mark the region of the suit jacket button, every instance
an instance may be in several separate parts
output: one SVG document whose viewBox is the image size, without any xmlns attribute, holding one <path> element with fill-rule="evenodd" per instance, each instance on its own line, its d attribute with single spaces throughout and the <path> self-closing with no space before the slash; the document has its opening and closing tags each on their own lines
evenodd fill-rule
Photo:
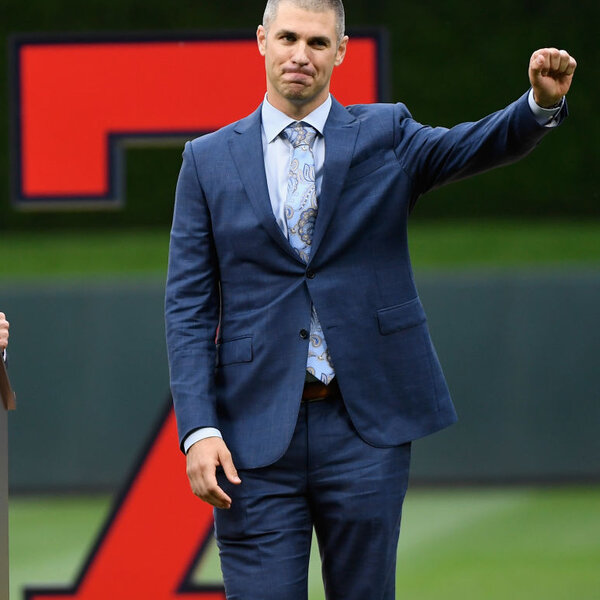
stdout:
<svg viewBox="0 0 600 600">
<path fill-rule="evenodd" d="M 306 277 L 309 279 L 314 279 L 316 275 L 314 271 L 312 269 L 308 269 L 306 272 Z"/>
<path fill-rule="evenodd" d="M 305 340 L 306 338 L 307 340 L 309 336 L 309 332 L 305 329 L 301 329 L 299 334 L 301 339 Z"/>
</svg>

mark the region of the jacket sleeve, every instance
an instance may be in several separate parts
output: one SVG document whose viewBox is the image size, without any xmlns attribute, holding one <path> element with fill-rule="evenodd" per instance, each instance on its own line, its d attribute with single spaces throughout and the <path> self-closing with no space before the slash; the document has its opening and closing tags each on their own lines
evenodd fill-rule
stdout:
<svg viewBox="0 0 600 600">
<path fill-rule="evenodd" d="M 165 303 L 166 336 L 169 361 L 171 388 L 177 420 L 180 444 L 190 432 L 201 427 L 218 427 L 216 412 L 216 401 L 214 376 L 216 357 L 215 339 L 219 321 L 219 308 L 220 304 L 218 268 L 212 233 L 210 213 L 197 171 L 192 145 L 189 141 L 184 149 L 182 166 L 177 184 L 172 228 L 171 233 Z"/>
<path fill-rule="evenodd" d="M 415 122 L 403 105 L 397 105 L 395 151 L 402 167 L 412 177 L 414 184 L 414 193 L 411 203 L 411 208 L 420 195 L 434 188 L 517 160 L 529 153 L 551 129 L 539 124 L 528 104 L 528 92 L 505 108 L 474 122 L 466 122 L 451 128 L 425 126 Z M 558 116 L 559 123 L 567 116 L 566 102 Z"/>
</svg>

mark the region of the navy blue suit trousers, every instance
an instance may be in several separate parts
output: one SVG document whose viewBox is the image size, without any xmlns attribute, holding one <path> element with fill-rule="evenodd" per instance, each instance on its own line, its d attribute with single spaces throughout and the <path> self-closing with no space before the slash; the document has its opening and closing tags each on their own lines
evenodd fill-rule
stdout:
<svg viewBox="0 0 600 600">
<path fill-rule="evenodd" d="M 322 561 L 323 580 L 328 600 L 394 600 L 396 556 L 403 500 L 407 489 L 411 443 L 380 449 L 363 441 L 357 433 L 340 398 L 302 403 L 291 443 L 283 457 L 271 466 L 239 471 L 243 483 L 235 487 L 221 474 L 218 482 L 233 499 L 230 510 L 215 509 L 216 534 L 228 600 L 306 600 L 309 556 L 314 525 Z"/>
</svg>

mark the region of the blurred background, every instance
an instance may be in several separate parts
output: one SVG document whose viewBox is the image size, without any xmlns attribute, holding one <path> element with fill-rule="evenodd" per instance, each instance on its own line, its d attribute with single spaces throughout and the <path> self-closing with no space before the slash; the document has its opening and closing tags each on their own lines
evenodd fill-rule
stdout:
<svg viewBox="0 0 600 600">
<path fill-rule="evenodd" d="M 596 377 L 600 347 L 600 203 L 597 142 L 600 138 L 597 29 L 600 13 L 598 2 L 501 0 L 494 3 L 364 0 L 345 0 L 348 29 L 384 28 L 388 38 L 386 101 L 404 101 L 419 122 L 446 126 L 481 117 L 509 103 L 528 90 L 528 56 L 539 46 L 566 48 L 579 62 L 569 101 L 571 117 L 522 162 L 430 193 L 416 207 L 409 232 L 415 274 L 430 326 L 461 419 L 455 427 L 414 445 L 413 487 L 407 498 L 398 558 L 398 596 L 421 600 L 439 598 L 591 599 L 600 597 L 600 394 Z M 11 322 L 10 374 L 18 395 L 18 411 L 9 417 L 11 598 L 22 598 L 25 585 L 72 585 L 116 498 L 169 402 L 162 306 L 173 195 L 181 158 L 181 146 L 126 148 L 125 206 L 119 211 L 18 212 L 11 203 L 10 88 L 3 85 L 0 98 L 0 194 L 0 308 Z M 0 0 L 0 35 L 6 42 L 0 65 L 9 86 L 8 36 L 26 33 L 237 31 L 251 34 L 262 17 L 263 0 L 220 2 L 137 0 L 30 0 L 18 3 Z M 196 580 L 219 581 L 218 560 L 213 549 Z M 311 599 L 323 598 L 316 559 L 311 566 Z"/>
</svg>

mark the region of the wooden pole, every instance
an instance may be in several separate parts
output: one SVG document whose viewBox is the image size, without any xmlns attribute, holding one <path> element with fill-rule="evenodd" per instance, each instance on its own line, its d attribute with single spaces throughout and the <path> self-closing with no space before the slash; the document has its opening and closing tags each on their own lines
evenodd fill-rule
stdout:
<svg viewBox="0 0 600 600">
<path fill-rule="evenodd" d="M 15 408 L 15 395 L 11 387 L 2 357 L 0 356 L 0 452 L 0 600 L 9 600 L 9 554 L 8 509 L 8 411 Z"/>
<path fill-rule="evenodd" d="M 9 600 L 9 557 L 8 534 L 8 445 L 7 412 L 0 401 L 0 600 Z"/>
</svg>

